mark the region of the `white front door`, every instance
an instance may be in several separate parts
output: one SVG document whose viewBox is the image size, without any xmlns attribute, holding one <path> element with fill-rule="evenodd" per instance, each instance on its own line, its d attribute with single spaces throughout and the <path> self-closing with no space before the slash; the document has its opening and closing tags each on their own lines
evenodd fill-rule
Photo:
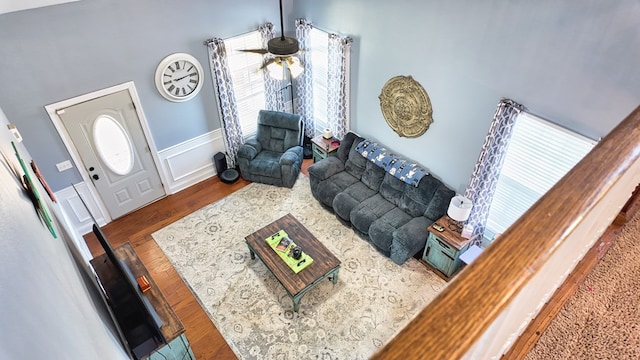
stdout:
<svg viewBox="0 0 640 360">
<path fill-rule="evenodd" d="M 76 164 L 85 168 L 112 219 L 116 219 L 165 195 L 163 186 L 148 145 L 132 100 L 127 89 L 100 97 L 58 110 L 57 112 L 79 155 L 83 164 Z"/>
</svg>

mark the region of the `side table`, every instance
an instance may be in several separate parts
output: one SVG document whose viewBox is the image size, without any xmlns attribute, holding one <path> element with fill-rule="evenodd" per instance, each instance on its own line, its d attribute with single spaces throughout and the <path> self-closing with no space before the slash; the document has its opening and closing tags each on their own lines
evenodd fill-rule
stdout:
<svg viewBox="0 0 640 360">
<path fill-rule="evenodd" d="M 312 145 L 314 163 L 329 156 L 337 154 L 337 150 L 339 147 L 339 142 L 334 136 L 330 139 L 325 139 L 322 135 L 318 135 L 311 139 Z"/>
<path fill-rule="evenodd" d="M 446 214 L 428 228 L 428 237 L 422 259 L 428 264 L 440 272 L 448 280 L 460 269 L 463 263 L 460 259 L 460 255 L 466 251 L 470 244 L 470 240 L 462 237 L 460 233 L 452 229 L 449 224 L 453 221 Z"/>
</svg>

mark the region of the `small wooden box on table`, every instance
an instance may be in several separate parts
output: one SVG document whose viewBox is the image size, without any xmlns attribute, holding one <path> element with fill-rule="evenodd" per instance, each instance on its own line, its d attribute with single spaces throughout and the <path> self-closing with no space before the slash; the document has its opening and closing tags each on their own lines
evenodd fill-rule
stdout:
<svg viewBox="0 0 640 360">
<path fill-rule="evenodd" d="M 183 325 L 153 280 L 133 249 L 130 243 L 128 242 L 114 249 L 116 256 L 124 262 L 135 277 L 145 276 L 150 286 L 149 290 L 144 292 L 145 295 L 162 321 L 162 326 L 160 329 L 167 342 L 167 344 L 156 349 L 148 355 L 147 359 L 152 360 L 165 359 L 195 359 L 195 358 L 185 334 L 185 330 Z M 114 267 L 108 259 L 107 255 L 103 254 L 94 258 L 90 262 L 106 291 L 111 288 L 113 288 L 112 283 L 119 280 L 115 277 L 116 271 Z"/>
<path fill-rule="evenodd" d="M 329 156 L 332 156 L 336 154 L 339 147 L 339 142 L 334 136 L 330 139 L 326 139 L 321 134 L 311 139 L 312 145 L 313 155 L 313 159 L 314 163 Z"/>
<path fill-rule="evenodd" d="M 470 244 L 470 240 L 462 237 L 460 232 L 456 231 L 452 225 L 454 221 L 446 215 L 436 221 L 433 225 L 428 227 L 428 236 L 422 259 L 448 281 L 460 268 L 463 264 L 459 256 L 466 251 Z M 439 226 L 443 231 L 436 230 Z"/>
</svg>

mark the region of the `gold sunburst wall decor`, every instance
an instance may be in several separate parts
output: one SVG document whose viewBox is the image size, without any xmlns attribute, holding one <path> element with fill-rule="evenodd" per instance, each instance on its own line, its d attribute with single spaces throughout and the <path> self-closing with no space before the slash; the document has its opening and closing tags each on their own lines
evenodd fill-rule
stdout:
<svg viewBox="0 0 640 360">
<path fill-rule="evenodd" d="M 422 86 L 410 76 L 396 76 L 386 82 L 379 97 L 383 115 L 388 125 L 401 137 L 418 137 L 425 133 L 433 121 L 432 114 L 432 106 L 428 95 Z"/>
</svg>

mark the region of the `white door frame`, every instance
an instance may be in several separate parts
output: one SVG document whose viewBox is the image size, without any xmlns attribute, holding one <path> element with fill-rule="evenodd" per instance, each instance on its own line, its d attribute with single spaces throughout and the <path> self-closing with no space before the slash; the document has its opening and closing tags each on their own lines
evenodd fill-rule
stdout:
<svg viewBox="0 0 640 360">
<path fill-rule="evenodd" d="M 151 154 L 162 184 L 165 189 L 168 182 L 164 173 L 161 169 L 161 162 L 146 118 L 142 109 L 141 103 L 134 82 L 131 81 L 68 99 L 45 106 L 45 109 L 62 140 L 72 159 L 74 165 L 80 174 L 91 196 L 97 205 L 103 219 L 109 224 L 112 220 L 87 171 L 84 166 L 78 151 L 71 139 L 61 119 L 56 111 L 104 96 L 125 90 L 129 92 L 132 100 Z M 99 218 L 95 214 L 94 218 Z"/>
</svg>

